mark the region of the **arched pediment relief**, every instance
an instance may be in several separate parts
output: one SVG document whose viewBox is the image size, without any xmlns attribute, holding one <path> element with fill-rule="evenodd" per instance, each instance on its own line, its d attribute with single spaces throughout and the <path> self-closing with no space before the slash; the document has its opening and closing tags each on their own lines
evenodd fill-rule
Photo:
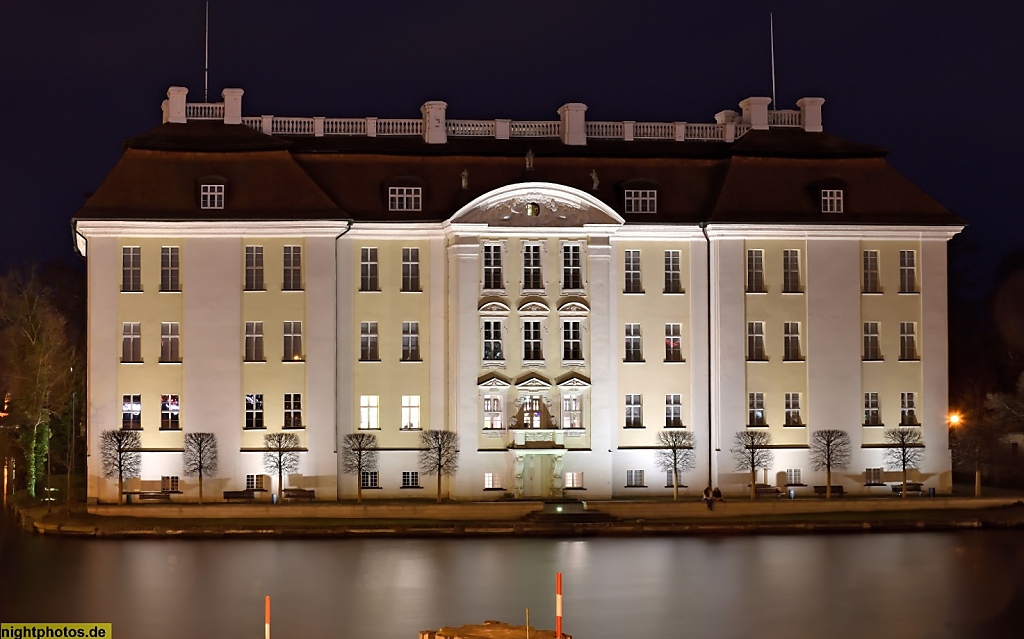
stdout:
<svg viewBox="0 0 1024 639">
<path fill-rule="evenodd" d="M 450 219 L 450 223 L 481 224 L 503 227 L 559 227 L 593 225 L 621 225 L 625 222 L 612 208 L 588 193 L 564 185 L 541 182 L 529 182 L 509 185 L 494 190 L 477 198 L 462 208 Z"/>
<path fill-rule="evenodd" d="M 551 383 L 543 377 L 534 373 L 527 373 L 514 382 L 518 391 L 534 391 L 539 392 L 551 389 Z"/>
<path fill-rule="evenodd" d="M 558 310 L 559 315 L 570 316 L 584 316 L 589 314 L 589 309 L 585 303 L 574 301 L 570 301 L 561 305 Z"/>
<path fill-rule="evenodd" d="M 550 308 L 544 303 L 537 301 L 531 301 L 522 304 L 519 308 L 518 311 L 520 315 L 548 315 L 550 312 Z"/>
<path fill-rule="evenodd" d="M 512 384 L 500 375 L 492 373 L 481 377 L 478 380 L 478 387 L 488 389 L 492 389 L 496 388 L 501 389 L 509 388 Z"/>
<path fill-rule="evenodd" d="M 572 372 L 565 375 L 556 382 L 557 386 L 562 389 L 579 388 L 589 388 L 591 385 L 589 378 L 574 372 Z"/>
<path fill-rule="evenodd" d="M 478 310 L 479 314 L 492 316 L 497 315 L 508 315 L 510 312 L 510 307 L 503 303 L 499 302 L 488 302 L 481 305 Z"/>
</svg>

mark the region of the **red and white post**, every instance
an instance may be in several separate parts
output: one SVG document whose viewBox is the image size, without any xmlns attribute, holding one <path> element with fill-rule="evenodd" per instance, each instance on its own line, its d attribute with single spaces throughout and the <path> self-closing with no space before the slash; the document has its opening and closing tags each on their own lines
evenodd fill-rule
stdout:
<svg viewBox="0 0 1024 639">
<path fill-rule="evenodd" d="M 268 595 L 265 600 L 265 639 L 270 639 L 270 596 Z"/>
<path fill-rule="evenodd" d="M 558 572 L 556 575 L 556 639 L 562 639 L 562 573 Z"/>
</svg>

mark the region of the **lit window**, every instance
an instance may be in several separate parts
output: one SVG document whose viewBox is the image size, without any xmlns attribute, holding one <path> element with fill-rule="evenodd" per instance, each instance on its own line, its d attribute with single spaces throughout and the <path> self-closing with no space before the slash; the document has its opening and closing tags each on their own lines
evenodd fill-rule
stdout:
<svg viewBox="0 0 1024 639">
<path fill-rule="evenodd" d="M 583 362 L 583 358 L 581 329 L 581 320 L 562 320 L 563 346 L 563 362 Z"/>
<path fill-rule="evenodd" d="M 822 212 L 827 213 L 843 213 L 843 190 L 833 189 L 824 189 L 821 193 Z"/>
<path fill-rule="evenodd" d="M 360 291 L 379 291 L 378 264 L 378 252 L 377 248 L 367 248 L 361 248 L 360 277 Z"/>
<path fill-rule="evenodd" d="M 300 361 L 303 359 L 302 342 L 302 321 L 285 321 L 283 324 L 283 337 L 284 341 L 283 358 L 286 361 Z"/>
<path fill-rule="evenodd" d="M 522 287 L 523 291 L 539 292 L 544 290 L 544 284 L 542 276 L 541 245 L 536 243 L 524 243 L 522 250 L 522 261 L 523 265 L 522 282 Z"/>
<path fill-rule="evenodd" d="M 282 290 L 291 291 L 302 290 L 302 261 L 301 252 L 302 250 L 300 246 L 283 246 L 283 279 Z"/>
<path fill-rule="evenodd" d="M 180 327 L 178 322 L 161 322 L 161 362 L 180 362 Z"/>
<path fill-rule="evenodd" d="M 141 248 L 136 246 L 126 246 L 122 248 L 122 292 L 142 292 L 141 275 Z"/>
<path fill-rule="evenodd" d="M 245 429 L 265 429 L 264 422 L 263 394 L 245 394 Z"/>
<path fill-rule="evenodd" d="M 245 322 L 245 361 L 250 362 L 260 362 L 265 361 L 264 354 L 263 321 L 254 321 L 252 322 Z"/>
<path fill-rule="evenodd" d="M 142 362 L 141 347 L 141 322 L 123 322 L 122 352 L 121 361 L 127 363 L 138 363 Z"/>
<path fill-rule="evenodd" d="M 765 397 L 763 392 L 752 392 L 748 394 L 748 426 L 767 426 L 765 407 Z"/>
<path fill-rule="evenodd" d="M 542 402 L 540 396 L 536 395 L 530 395 L 523 398 L 521 404 L 523 419 L 523 428 L 544 428 L 542 416 Z"/>
<path fill-rule="evenodd" d="M 785 393 L 785 426 L 803 426 L 801 412 L 801 397 L 800 393 Z"/>
<path fill-rule="evenodd" d="M 800 323 L 796 322 L 784 322 L 784 361 L 800 361 L 803 359 L 800 341 Z"/>
<path fill-rule="evenodd" d="M 754 322 L 748 322 L 747 337 L 747 361 L 767 361 L 765 349 L 764 334 L 764 322 L 756 321 Z"/>
<path fill-rule="evenodd" d="M 786 485 L 791 486 L 798 485 L 803 485 L 801 479 L 801 469 L 797 468 L 786 469 Z"/>
<path fill-rule="evenodd" d="M 503 246 L 499 243 L 485 243 L 483 246 L 483 289 L 489 291 L 499 291 L 504 289 L 504 284 L 502 270 L 502 252 Z"/>
<path fill-rule="evenodd" d="M 640 323 L 629 323 L 625 325 L 625 361 L 630 362 L 642 362 L 643 360 Z"/>
<path fill-rule="evenodd" d="M 246 490 L 254 490 L 261 491 L 265 490 L 265 475 L 246 475 Z"/>
<path fill-rule="evenodd" d="M 501 320 L 483 320 L 483 359 L 486 361 L 503 361 L 502 324 Z"/>
<path fill-rule="evenodd" d="M 421 290 L 420 285 L 419 252 L 419 248 L 402 248 L 402 292 L 418 292 Z"/>
<path fill-rule="evenodd" d="M 657 191 L 652 189 L 627 189 L 624 193 L 625 213 L 657 213 Z"/>
<path fill-rule="evenodd" d="M 579 429 L 583 428 L 582 414 L 582 397 L 578 394 L 567 394 L 562 397 L 562 428 L 567 429 Z"/>
<path fill-rule="evenodd" d="M 214 184 L 203 184 L 201 187 L 201 194 L 200 209 L 224 209 L 224 204 L 225 186 Z"/>
<path fill-rule="evenodd" d="M 379 480 L 378 471 L 369 471 L 363 470 L 360 475 L 360 484 L 361 488 L 379 488 Z"/>
<path fill-rule="evenodd" d="M 665 361 L 670 362 L 679 362 L 683 361 L 681 349 L 681 324 L 675 323 L 665 324 Z"/>
<path fill-rule="evenodd" d="M 584 488 L 584 481 L 583 472 L 566 472 L 564 475 L 564 487 L 568 489 L 580 489 Z"/>
<path fill-rule="evenodd" d="M 918 356 L 916 346 L 916 323 L 912 322 L 900 322 L 900 360 L 917 360 Z"/>
<path fill-rule="evenodd" d="M 161 492 L 179 492 L 179 487 L 180 485 L 178 476 L 161 476 Z"/>
<path fill-rule="evenodd" d="M 761 249 L 749 249 L 747 252 L 747 284 L 746 291 L 749 293 L 761 293 L 765 292 L 764 272 L 764 251 Z"/>
<path fill-rule="evenodd" d="M 878 392 L 864 392 L 864 425 L 869 426 L 877 426 L 882 425 L 880 417 Z"/>
<path fill-rule="evenodd" d="M 914 250 L 900 250 L 900 293 L 913 293 L 917 291 L 916 274 L 916 255 Z"/>
<path fill-rule="evenodd" d="M 583 291 L 582 266 L 582 260 L 581 255 L 582 247 L 580 243 L 564 243 L 562 246 L 562 291 Z"/>
<path fill-rule="evenodd" d="M 880 293 L 879 263 L 879 256 L 877 250 L 867 250 L 863 252 L 863 293 Z"/>
<path fill-rule="evenodd" d="M 360 361 L 379 361 L 378 340 L 378 326 L 377 322 L 360 322 Z"/>
<path fill-rule="evenodd" d="M 173 292 L 180 291 L 180 251 L 179 247 L 173 246 L 166 246 L 161 248 L 161 291 L 168 292 Z"/>
<path fill-rule="evenodd" d="M 418 322 L 402 322 L 402 350 L 401 361 L 420 361 Z"/>
<path fill-rule="evenodd" d="M 419 488 L 419 475 L 418 471 L 402 471 L 402 481 L 401 488 Z"/>
<path fill-rule="evenodd" d="M 488 472 L 484 474 L 484 490 L 497 489 L 501 489 L 502 487 L 501 476 L 495 473 Z"/>
<path fill-rule="evenodd" d="M 180 430 L 180 420 L 179 422 L 180 408 L 179 395 L 175 394 L 166 394 L 161 396 L 161 430 Z"/>
<path fill-rule="evenodd" d="M 665 274 L 664 293 L 669 294 L 675 294 L 682 293 L 680 251 L 678 250 L 667 250 L 664 252 L 665 262 Z"/>
<path fill-rule="evenodd" d="M 523 321 L 523 360 L 532 362 L 541 361 L 544 359 L 542 347 L 541 321 L 536 320 Z"/>
<path fill-rule="evenodd" d="M 360 397 L 360 421 L 359 428 L 362 430 L 375 430 L 379 429 L 379 396 L 370 396 L 364 395 Z"/>
<path fill-rule="evenodd" d="M 790 249 L 783 250 L 783 292 L 788 293 L 796 293 L 801 291 L 800 266 L 799 250 Z"/>
<path fill-rule="evenodd" d="M 642 395 L 638 394 L 627 394 L 625 397 L 625 410 L 626 428 L 643 428 Z"/>
<path fill-rule="evenodd" d="M 879 322 L 864 322 L 864 335 L 863 339 L 864 343 L 864 350 L 863 359 L 867 361 L 881 360 L 879 329 Z"/>
<path fill-rule="evenodd" d="M 641 277 L 640 250 L 626 250 L 624 253 L 624 274 L 625 279 L 624 290 L 625 293 L 643 293 Z"/>
<path fill-rule="evenodd" d="M 683 428 L 681 398 L 681 394 L 667 394 L 665 406 L 666 417 L 665 428 Z"/>
<path fill-rule="evenodd" d="M 626 470 L 626 487 L 645 487 L 644 478 L 644 470 Z"/>
<path fill-rule="evenodd" d="M 865 468 L 865 485 L 883 485 L 883 477 L 882 479 L 883 468 L 879 467 L 874 468 Z"/>
<path fill-rule="evenodd" d="M 123 395 L 122 412 L 122 430 L 141 430 L 141 414 L 142 410 L 141 395 Z"/>
<path fill-rule="evenodd" d="M 901 426 L 916 425 L 920 425 L 916 413 L 916 394 L 912 392 L 901 393 Z"/>
<path fill-rule="evenodd" d="M 284 396 L 284 416 L 283 427 L 287 429 L 299 429 L 303 428 L 302 410 L 302 396 L 298 393 L 286 393 Z"/>
<path fill-rule="evenodd" d="M 483 409 L 484 419 L 483 428 L 486 430 L 497 430 L 503 428 L 503 419 L 502 400 L 501 396 L 495 395 L 485 395 L 483 398 Z"/>
<path fill-rule="evenodd" d="M 264 261 L 263 246 L 250 245 L 245 247 L 245 290 L 250 291 L 259 291 L 264 290 Z"/>
<path fill-rule="evenodd" d="M 422 187 L 389 187 L 388 192 L 389 211 L 418 211 L 422 210 Z"/>
<path fill-rule="evenodd" d="M 402 402 L 401 411 L 402 415 L 401 430 L 420 430 L 420 396 L 415 396 L 402 396 Z"/>
</svg>

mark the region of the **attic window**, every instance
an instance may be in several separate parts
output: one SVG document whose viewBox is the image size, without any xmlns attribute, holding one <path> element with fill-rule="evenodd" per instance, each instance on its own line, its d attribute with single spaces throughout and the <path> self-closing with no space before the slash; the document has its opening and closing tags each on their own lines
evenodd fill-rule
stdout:
<svg viewBox="0 0 1024 639">
<path fill-rule="evenodd" d="M 200 194 L 200 209 L 224 209 L 224 203 L 225 185 L 221 184 L 202 184 Z"/>
<path fill-rule="evenodd" d="M 843 189 L 822 189 L 821 194 L 822 213 L 843 213 Z"/>
<path fill-rule="evenodd" d="M 394 186 L 388 188 L 388 197 L 389 211 L 418 211 L 422 210 L 422 187 L 412 187 Z"/>
<path fill-rule="evenodd" d="M 657 205 L 657 191 L 653 189 L 625 189 L 624 194 L 625 213 L 656 213 Z"/>
</svg>

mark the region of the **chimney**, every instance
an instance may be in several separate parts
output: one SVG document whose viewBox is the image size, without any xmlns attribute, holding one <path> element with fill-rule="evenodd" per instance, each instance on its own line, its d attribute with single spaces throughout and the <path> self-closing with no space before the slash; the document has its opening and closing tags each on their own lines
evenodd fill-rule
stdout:
<svg viewBox="0 0 1024 639">
<path fill-rule="evenodd" d="M 429 144 L 444 144 L 447 142 L 446 123 L 446 113 L 447 103 L 443 101 L 428 101 L 421 106 L 421 111 L 423 118 L 423 137 L 425 142 Z"/>
<path fill-rule="evenodd" d="M 756 130 L 766 130 L 769 128 L 768 123 L 768 106 L 771 102 L 771 98 L 765 97 L 751 97 L 739 102 L 742 112 L 742 123 L 751 125 L 751 129 Z"/>
<path fill-rule="evenodd" d="M 587 105 L 580 103 L 567 103 L 558 109 L 561 123 L 560 130 L 562 142 L 567 145 L 586 145 L 586 134 L 585 113 L 587 109 Z"/>
<path fill-rule="evenodd" d="M 823 132 L 821 108 L 825 100 L 819 97 L 806 97 L 797 101 L 797 105 L 801 111 L 803 127 L 806 132 Z"/>
<path fill-rule="evenodd" d="M 221 94 L 225 105 L 224 114 L 224 124 L 242 124 L 241 105 L 241 101 L 244 91 L 239 88 L 224 88 Z"/>
<path fill-rule="evenodd" d="M 167 92 L 167 106 L 165 118 L 165 122 L 178 123 L 186 123 L 186 98 L 188 91 L 187 87 L 171 86 Z"/>
</svg>

